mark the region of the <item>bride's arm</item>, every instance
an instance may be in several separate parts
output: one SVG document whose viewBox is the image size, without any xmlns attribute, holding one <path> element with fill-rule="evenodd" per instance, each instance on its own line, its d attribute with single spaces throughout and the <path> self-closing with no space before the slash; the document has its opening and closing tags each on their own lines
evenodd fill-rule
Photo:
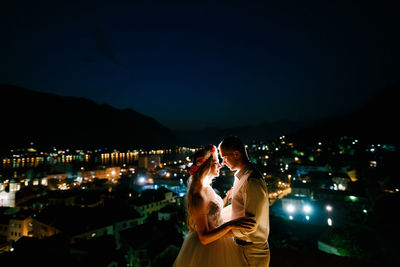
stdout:
<svg viewBox="0 0 400 267">
<path fill-rule="evenodd" d="M 235 236 L 232 231 L 233 230 L 228 231 L 224 236 L 225 237 L 235 237 Z"/>
<path fill-rule="evenodd" d="M 233 229 L 251 229 L 255 222 L 248 218 L 241 218 L 227 222 L 218 227 L 213 229 L 209 229 L 207 218 L 207 210 L 206 203 L 203 198 L 197 197 L 196 201 L 194 201 L 194 205 L 192 215 L 195 221 L 198 236 L 201 243 L 205 245 L 215 241 L 220 238 L 225 236 L 227 234 Z"/>
</svg>

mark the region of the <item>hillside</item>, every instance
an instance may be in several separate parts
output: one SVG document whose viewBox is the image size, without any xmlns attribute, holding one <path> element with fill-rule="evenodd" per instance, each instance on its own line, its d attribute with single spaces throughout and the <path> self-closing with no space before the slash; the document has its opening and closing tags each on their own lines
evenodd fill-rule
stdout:
<svg viewBox="0 0 400 267">
<path fill-rule="evenodd" d="M 32 142 L 39 146 L 52 146 L 76 148 L 96 148 L 103 147 L 127 149 L 170 146 L 176 142 L 176 138 L 171 131 L 152 118 L 130 109 L 121 110 L 104 104 L 100 105 L 90 100 L 82 98 L 57 96 L 53 94 L 38 92 L 15 86 L 5 85 L 0 85 L 0 110 L 2 117 L 2 138 L 0 142 L 0 151 L 16 147 L 22 147 Z"/>
<path fill-rule="evenodd" d="M 322 121 L 309 128 L 303 130 L 296 133 L 293 138 L 303 142 L 312 142 L 318 139 L 322 139 L 346 135 L 355 137 L 363 140 L 367 142 L 378 143 L 382 143 L 399 144 L 400 131 L 397 125 L 398 117 L 398 113 L 397 109 L 399 102 L 397 93 L 400 89 L 400 82 L 392 87 L 379 91 L 367 104 L 357 111 L 343 116 Z"/>
<path fill-rule="evenodd" d="M 265 122 L 258 125 L 227 128 L 219 128 L 215 127 L 205 128 L 201 130 L 193 131 L 181 131 L 176 133 L 176 134 L 184 144 L 190 145 L 197 144 L 207 144 L 212 143 L 216 144 L 226 137 L 226 136 L 233 135 L 239 136 L 246 144 L 255 141 L 267 141 L 275 139 L 282 135 L 292 134 L 304 129 L 313 125 L 313 122 L 299 122 L 288 120 L 280 120 L 273 122 Z"/>
<path fill-rule="evenodd" d="M 301 142 L 313 142 L 327 138 L 337 137 L 345 135 L 360 138 L 367 142 L 374 142 L 381 143 L 385 142 L 394 144 L 398 143 L 399 130 L 396 125 L 396 108 L 398 103 L 396 91 L 400 91 L 400 83 L 392 87 L 382 90 L 378 93 L 364 106 L 360 109 L 348 114 L 341 116 L 328 118 L 317 121 L 300 122 L 288 120 L 281 120 L 273 122 L 265 122 L 258 125 L 227 128 L 220 128 L 216 127 L 193 131 L 180 131 L 175 133 L 183 143 L 188 145 L 199 144 L 217 143 L 225 137 L 229 135 L 237 135 L 246 143 L 254 141 L 266 141 L 273 140 L 282 135 L 288 136 L 294 140 Z"/>
</svg>

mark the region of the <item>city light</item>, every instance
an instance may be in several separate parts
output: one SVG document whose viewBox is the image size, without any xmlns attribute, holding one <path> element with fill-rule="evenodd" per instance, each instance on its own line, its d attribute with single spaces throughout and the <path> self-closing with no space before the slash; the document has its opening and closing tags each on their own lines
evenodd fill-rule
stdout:
<svg viewBox="0 0 400 267">
<path fill-rule="evenodd" d="M 289 213 L 293 213 L 295 210 L 295 206 L 291 204 L 289 204 L 286 208 Z"/>
<path fill-rule="evenodd" d="M 310 205 L 306 204 L 305 206 L 304 204 L 303 211 L 306 213 L 311 213 L 312 209 Z"/>
<path fill-rule="evenodd" d="M 332 226 L 333 222 L 331 218 L 328 218 L 327 221 L 328 225 L 331 226 Z"/>
<path fill-rule="evenodd" d="M 358 201 L 358 197 L 352 195 L 348 197 L 350 201 L 354 202 Z"/>
<path fill-rule="evenodd" d="M 144 184 L 146 180 L 144 177 L 140 177 L 139 176 L 138 181 L 140 184 Z"/>
<path fill-rule="evenodd" d="M 326 210 L 330 212 L 330 210 L 331 212 L 333 208 L 331 207 L 333 206 L 328 205 L 326 206 Z"/>
<path fill-rule="evenodd" d="M 58 185 L 58 189 L 63 190 L 67 190 L 71 188 L 65 183 Z"/>
</svg>

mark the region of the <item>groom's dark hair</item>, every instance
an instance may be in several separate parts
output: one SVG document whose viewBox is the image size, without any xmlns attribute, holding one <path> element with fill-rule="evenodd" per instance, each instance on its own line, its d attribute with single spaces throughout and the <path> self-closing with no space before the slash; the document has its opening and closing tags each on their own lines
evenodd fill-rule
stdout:
<svg viewBox="0 0 400 267">
<path fill-rule="evenodd" d="M 247 159 L 248 158 L 245 146 L 243 142 L 236 136 L 227 136 L 219 145 L 219 147 L 225 150 L 232 151 L 239 151 L 242 155 L 244 159 Z"/>
</svg>

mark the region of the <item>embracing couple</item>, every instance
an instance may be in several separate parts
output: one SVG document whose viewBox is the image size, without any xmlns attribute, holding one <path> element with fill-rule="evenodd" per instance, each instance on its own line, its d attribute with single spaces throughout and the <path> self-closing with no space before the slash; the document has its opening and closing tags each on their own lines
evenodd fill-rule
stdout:
<svg viewBox="0 0 400 267">
<path fill-rule="evenodd" d="M 243 142 L 238 137 L 230 136 L 222 141 L 217 149 L 214 145 L 210 145 L 203 149 L 197 151 L 193 156 L 193 164 L 190 169 L 190 175 L 186 197 L 188 218 L 189 233 L 185 239 L 173 266 L 178 267 L 188 267 L 199 266 L 203 267 L 228 266 L 269 266 L 270 254 L 268 242 L 269 226 L 269 213 L 268 194 L 266 184 L 261 174 L 250 162 Z M 226 166 L 232 171 L 236 171 L 234 184 L 232 189 L 228 191 L 224 199 L 217 195 L 211 186 L 212 179 L 218 176 L 221 165 L 219 161 L 218 152 Z M 232 204 L 224 207 L 230 198 Z"/>
</svg>

